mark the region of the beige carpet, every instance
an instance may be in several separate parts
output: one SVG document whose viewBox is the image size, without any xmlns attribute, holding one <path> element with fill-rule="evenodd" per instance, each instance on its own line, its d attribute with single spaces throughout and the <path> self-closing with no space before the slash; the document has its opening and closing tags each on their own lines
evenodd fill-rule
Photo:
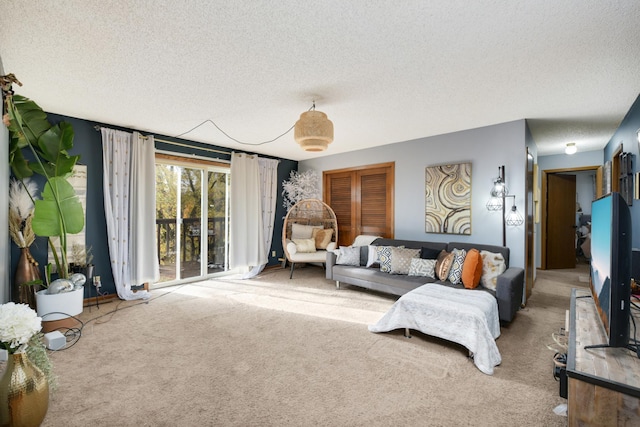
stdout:
<svg viewBox="0 0 640 427">
<path fill-rule="evenodd" d="M 533 297 L 510 325 L 504 326 L 497 344 L 503 359 L 492 377 L 479 372 L 463 347 L 417 333 L 409 340 L 399 331 L 383 334 L 370 333 L 366 326 L 377 321 L 393 303 L 394 298 L 349 287 L 338 291 L 317 266 L 297 269 L 293 280 L 288 280 L 288 270 L 273 269 L 252 280 L 215 280 L 155 290 L 150 303 L 114 302 L 86 309 L 81 317 L 86 323 L 80 340 L 69 349 L 51 354 L 60 386 L 51 399 L 44 426 L 423 426 L 479 425 L 517 426 L 565 426 L 567 418 L 553 414 L 553 408 L 566 401 L 558 396 L 558 383 L 552 378 L 552 334 L 564 326 L 571 287 L 587 285 L 579 279 L 588 271 L 539 272 Z"/>
</svg>

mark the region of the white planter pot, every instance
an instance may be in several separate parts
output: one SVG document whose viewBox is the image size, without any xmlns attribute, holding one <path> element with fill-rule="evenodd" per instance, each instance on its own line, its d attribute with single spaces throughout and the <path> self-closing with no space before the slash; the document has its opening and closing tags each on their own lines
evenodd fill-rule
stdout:
<svg viewBox="0 0 640 427">
<path fill-rule="evenodd" d="M 44 321 L 51 321 L 63 319 L 80 314 L 83 311 L 84 287 L 73 291 L 56 294 L 47 294 L 45 289 L 37 292 L 36 297 L 37 315 Z"/>
</svg>

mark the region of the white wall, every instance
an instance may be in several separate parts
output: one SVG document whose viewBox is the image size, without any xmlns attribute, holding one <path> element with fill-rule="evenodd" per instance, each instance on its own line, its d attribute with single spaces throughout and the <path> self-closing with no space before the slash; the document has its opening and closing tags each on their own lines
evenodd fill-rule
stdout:
<svg viewBox="0 0 640 427">
<path fill-rule="evenodd" d="M 430 241 L 452 241 L 502 245 L 501 213 L 487 211 L 485 205 L 489 198 L 489 192 L 498 173 L 498 167 L 505 164 L 507 185 L 511 194 L 517 195 L 515 200 L 520 212 L 524 212 L 526 169 L 525 120 L 517 121 L 393 144 L 341 154 L 331 155 L 299 162 L 299 171 L 314 169 L 321 176 L 324 171 L 395 161 L 395 238 Z M 472 232 L 471 236 L 426 233 L 424 224 L 425 210 L 425 168 L 430 165 L 472 162 Z M 507 245 L 511 248 L 511 266 L 524 267 L 525 227 L 507 227 Z M 333 144 L 341 143 L 337 139 Z"/>
<path fill-rule="evenodd" d="M 8 130 L 4 125 L 0 125 L 0 146 L 4 147 L 0 152 L 0 188 L 5 188 L 5 191 L 0 191 L 0 224 L 8 224 L 8 200 L 9 178 L 9 168 L 8 151 L 9 141 Z M 9 273 L 8 266 L 10 266 L 10 244 L 8 226 L 0 226 L 0 303 L 8 302 L 10 298 L 10 292 Z"/>
<path fill-rule="evenodd" d="M 586 215 L 591 215 L 591 203 L 595 198 L 595 171 L 580 171 L 574 173 L 576 177 L 576 193 L 577 201 L 582 209 L 582 213 Z"/>
</svg>

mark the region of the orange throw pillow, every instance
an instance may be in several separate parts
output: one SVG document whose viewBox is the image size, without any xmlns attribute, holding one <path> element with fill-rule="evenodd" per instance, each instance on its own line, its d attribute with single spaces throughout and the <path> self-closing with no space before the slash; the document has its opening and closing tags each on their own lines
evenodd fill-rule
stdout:
<svg viewBox="0 0 640 427">
<path fill-rule="evenodd" d="M 465 288 L 470 289 L 474 289 L 479 285 L 482 274 L 482 269 L 483 261 L 479 251 L 475 249 L 470 249 L 467 253 L 463 266 L 462 275 L 462 282 Z"/>
</svg>

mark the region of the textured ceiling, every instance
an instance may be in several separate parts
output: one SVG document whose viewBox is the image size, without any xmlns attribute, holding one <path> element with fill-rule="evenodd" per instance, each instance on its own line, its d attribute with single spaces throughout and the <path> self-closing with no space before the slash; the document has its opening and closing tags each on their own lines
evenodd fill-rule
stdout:
<svg viewBox="0 0 640 427">
<path fill-rule="evenodd" d="M 182 134 L 210 119 L 233 138 L 254 144 L 270 140 L 287 131 L 315 99 L 317 109 L 326 113 L 335 125 L 335 140 L 324 153 L 305 153 L 295 144 L 292 131 L 273 142 L 252 146 L 241 146 L 224 135 L 209 122 L 183 136 L 187 139 L 299 160 L 527 118 L 540 155 L 561 153 L 566 142 L 576 142 L 580 152 L 603 148 L 640 92 L 640 4 L 637 0 L 423 1 L 301 1 L 297 0 L 173 1 L 4 1 L 0 15 L 0 58 L 5 73 L 14 73 L 24 85 L 15 92 L 33 98 L 47 111 L 170 136 Z"/>
</svg>

